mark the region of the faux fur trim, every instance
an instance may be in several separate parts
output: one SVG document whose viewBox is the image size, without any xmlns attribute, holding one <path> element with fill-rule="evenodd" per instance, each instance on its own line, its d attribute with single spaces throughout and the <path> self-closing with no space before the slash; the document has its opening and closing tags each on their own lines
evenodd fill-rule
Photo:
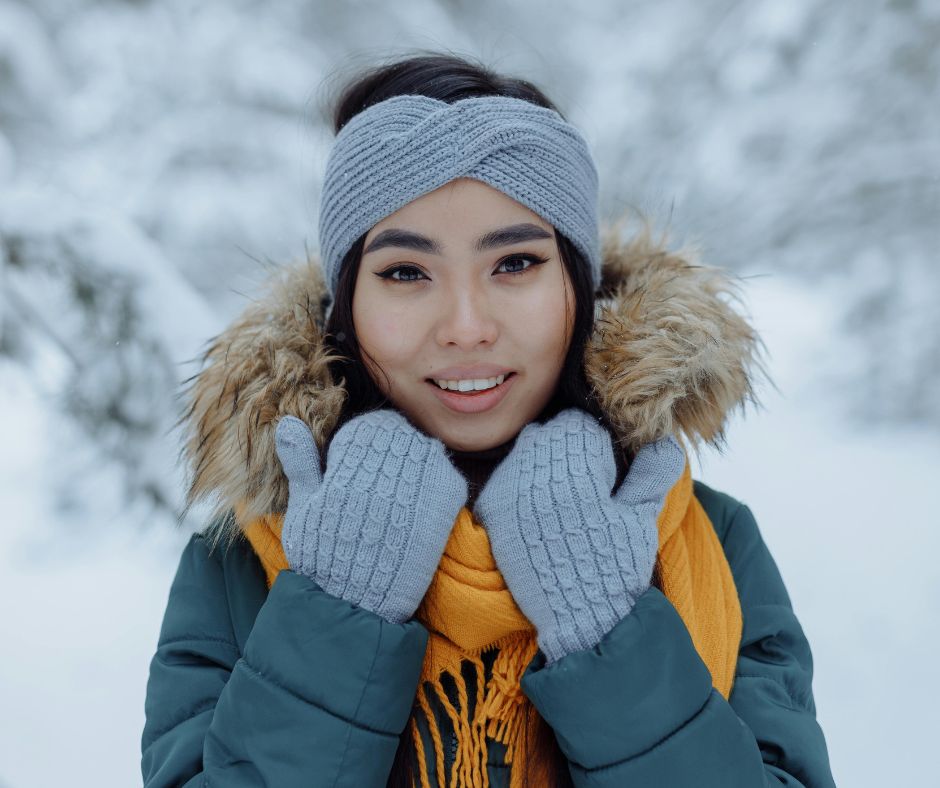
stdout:
<svg viewBox="0 0 940 788">
<path fill-rule="evenodd" d="M 732 305 L 740 299 L 736 280 L 727 270 L 698 264 L 696 250 L 667 251 L 662 240 L 653 241 L 648 227 L 626 241 L 615 226 L 604 231 L 602 280 L 593 336 L 585 349 L 585 373 L 621 444 L 630 450 L 671 432 L 697 450 L 702 442 L 722 449 L 726 424 L 733 410 L 749 401 L 759 406 L 754 387 L 755 373 L 768 376 L 760 360 L 763 344 L 753 327 Z M 320 447 L 336 424 L 347 392 L 329 374 L 328 364 L 335 358 L 322 341 L 328 295 L 318 261 L 310 257 L 304 262 L 277 269 L 263 285 L 263 291 L 225 331 L 209 340 L 200 360 L 201 370 L 183 383 L 184 411 L 177 425 L 184 428 L 183 452 L 189 475 L 185 509 L 202 499 L 213 503 L 213 520 L 221 515 L 235 532 L 257 516 L 286 509 L 288 487 L 273 445 L 276 422 L 287 413 L 306 421 Z"/>
<path fill-rule="evenodd" d="M 722 449 L 729 414 L 749 401 L 759 407 L 755 383 L 758 373 L 772 383 L 761 358 L 766 347 L 754 328 L 733 305 L 743 305 L 737 279 L 724 269 L 700 264 L 698 250 L 688 247 L 670 253 L 662 240 L 654 241 L 648 226 L 626 243 L 613 231 L 604 238 L 602 291 L 607 305 L 596 319 L 594 333 L 585 353 L 585 372 L 622 443 L 631 450 L 667 434 L 683 435 L 695 450 L 703 443 Z"/>
</svg>

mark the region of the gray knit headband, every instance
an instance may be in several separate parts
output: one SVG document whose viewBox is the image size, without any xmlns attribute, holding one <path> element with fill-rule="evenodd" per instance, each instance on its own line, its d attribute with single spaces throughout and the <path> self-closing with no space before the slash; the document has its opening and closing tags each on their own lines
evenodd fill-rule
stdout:
<svg viewBox="0 0 940 788">
<path fill-rule="evenodd" d="M 382 219 L 417 198 L 459 177 L 470 177 L 492 186 L 544 218 L 572 241 L 589 262 L 595 287 L 599 287 L 601 270 L 597 216 L 598 177 L 593 158 L 581 133 L 554 111 L 520 99 L 500 96 L 472 97 L 449 103 L 419 95 L 402 95 L 377 103 L 353 117 L 339 132 L 329 155 L 320 201 L 319 228 L 320 251 L 328 289 L 334 296 L 342 260 L 355 241 Z"/>
</svg>

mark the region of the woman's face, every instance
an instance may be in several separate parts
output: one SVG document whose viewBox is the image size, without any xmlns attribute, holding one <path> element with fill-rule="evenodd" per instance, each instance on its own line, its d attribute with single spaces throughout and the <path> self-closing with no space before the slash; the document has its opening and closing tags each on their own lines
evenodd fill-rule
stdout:
<svg viewBox="0 0 940 788">
<path fill-rule="evenodd" d="M 418 198 L 376 224 L 366 235 L 352 303 L 354 327 L 371 376 L 390 401 L 421 429 L 456 450 L 481 450 L 507 442 L 540 413 L 554 392 L 571 337 L 575 313 L 574 292 L 561 259 L 552 226 L 528 208 L 480 181 L 462 177 Z M 433 380 L 466 381 L 491 379 L 501 374 L 507 377 L 492 390 L 466 393 L 443 389 Z"/>
</svg>

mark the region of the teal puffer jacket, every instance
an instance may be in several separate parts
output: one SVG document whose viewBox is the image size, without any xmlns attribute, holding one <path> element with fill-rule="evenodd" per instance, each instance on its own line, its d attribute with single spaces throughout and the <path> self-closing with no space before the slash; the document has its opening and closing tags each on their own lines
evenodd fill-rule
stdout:
<svg viewBox="0 0 940 788">
<path fill-rule="evenodd" d="M 145 788 L 191 786 L 363 787 L 384 786 L 415 695 L 428 633 L 418 621 L 397 625 L 325 593 L 310 579 L 286 569 L 268 591 L 263 570 L 248 541 L 211 552 L 204 534 L 195 534 L 186 545 L 172 586 L 148 681 L 142 742 L 142 771 Z M 732 569 L 742 605 L 743 633 L 733 689 L 728 701 L 712 687 L 711 678 L 674 606 L 653 586 L 594 650 L 572 653 L 548 667 L 539 653 L 522 677 L 522 688 L 554 731 L 577 787 L 669 786 L 673 788 L 758 788 L 762 786 L 833 787 L 825 738 L 816 720 L 812 686 L 812 654 L 777 568 L 748 506 L 695 480 L 693 490 L 712 521 Z M 507 770 L 494 765 L 490 771 L 491 786 L 507 785 Z"/>
</svg>

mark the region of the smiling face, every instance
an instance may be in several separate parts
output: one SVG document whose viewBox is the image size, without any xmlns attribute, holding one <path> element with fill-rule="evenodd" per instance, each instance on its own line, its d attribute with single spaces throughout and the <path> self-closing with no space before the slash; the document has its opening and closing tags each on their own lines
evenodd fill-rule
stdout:
<svg viewBox="0 0 940 788">
<path fill-rule="evenodd" d="M 417 426 L 455 450 L 482 450 L 508 441 L 540 413 L 552 397 L 570 343 L 575 314 L 575 297 L 550 224 L 523 205 L 479 180 L 460 178 L 418 198 L 376 224 L 366 236 L 352 301 L 353 322 L 367 369 L 380 390 Z M 503 373 L 506 380 L 487 392 L 465 393 L 442 389 L 430 379 L 465 380 L 491 379 Z"/>
</svg>

